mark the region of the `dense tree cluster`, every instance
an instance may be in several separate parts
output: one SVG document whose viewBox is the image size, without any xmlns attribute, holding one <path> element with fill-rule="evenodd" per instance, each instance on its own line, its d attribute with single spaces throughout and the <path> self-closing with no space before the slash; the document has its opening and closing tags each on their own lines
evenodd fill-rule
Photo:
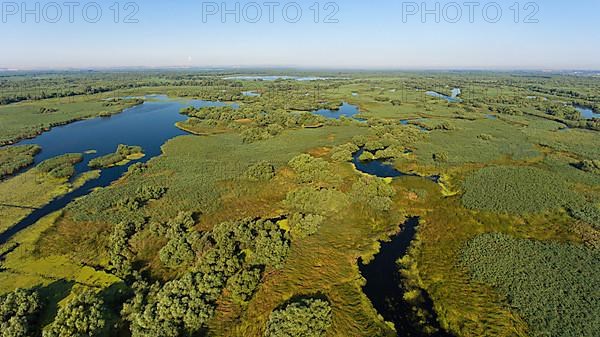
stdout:
<svg viewBox="0 0 600 337">
<path fill-rule="evenodd" d="M 266 161 L 262 161 L 248 167 L 245 172 L 246 178 L 253 181 L 268 181 L 272 179 L 275 175 L 275 169 L 274 165 Z"/>
<path fill-rule="evenodd" d="M 552 116 L 554 116 L 559 118 L 568 120 L 577 121 L 582 118 L 580 112 L 575 109 L 572 105 L 568 105 L 555 103 L 549 103 L 551 104 L 546 104 L 545 109 L 546 113 Z"/>
<path fill-rule="evenodd" d="M 168 267 L 175 268 L 183 264 L 189 264 L 195 259 L 196 255 L 195 251 L 200 239 L 200 234 L 197 232 L 192 230 L 195 222 L 192 213 L 188 212 L 180 212 L 176 218 L 167 223 L 166 236 L 169 240 L 165 246 L 159 251 L 160 260 Z"/>
<path fill-rule="evenodd" d="M 320 299 L 307 298 L 296 301 L 272 312 L 269 318 L 267 328 L 264 334 L 265 337 L 320 337 L 325 336 L 327 329 L 332 325 L 331 309 L 330 305 L 327 301 Z"/>
<path fill-rule="evenodd" d="M 360 155 L 364 155 L 362 160 L 381 160 L 398 159 L 405 155 L 408 147 L 414 145 L 417 141 L 421 140 L 425 137 L 425 133 L 420 131 L 419 128 L 412 125 L 400 125 L 381 120 L 370 120 L 371 127 L 375 135 L 371 137 L 355 137 L 353 140 L 354 144 L 360 147 L 365 151 Z"/>
<path fill-rule="evenodd" d="M 144 185 L 139 187 L 133 195 L 125 197 L 116 201 L 115 206 L 119 209 L 130 212 L 134 212 L 144 206 L 148 201 L 153 200 L 157 200 L 161 198 L 167 192 L 167 188 L 160 186 Z"/>
<path fill-rule="evenodd" d="M 34 158 L 42 149 L 37 145 L 21 145 L 19 146 L 9 146 L 0 148 L 0 179 L 13 174 L 30 165 L 34 162 Z"/>
<path fill-rule="evenodd" d="M 129 247 L 129 240 L 136 231 L 135 225 L 128 223 L 120 223 L 115 225 L 109 239 L 109 243 L 110 263 L 113 274 L 123 279 L 131 275 L 133 271 L 132 262 L 132 253 Z"/>
<path fill-rule="evenodd" d="M 106 336 L 108 327 L 107 324 L 107 310 L 102 299 L 92 290 L 83 290 L 77 294 L 62 307 L 59 310 L 53 322 L 43 332 L 43 337 L 95 337 Z"/>
<path fill-rule="evenodd" d="M 494 287 L 504 295 L 511 305 L 528 323 L 533 336 L 571 336 L 596 337 L 600 328 L 600 322 L 596 314 L 600 311 L 600 300 L 597 295 L 597 286 L 600 281 L 600 252 L 596 250 L 573 245 L 551 242 L 542 242 L 515 238 L 502 234 L 483 234 L 471 240 L 463 249 L 461 258 L 462 262 L 471 272 L 474 279 Z"/>
<path fill-rule="evenodd" d="M 188 272 L 178 279 L 170 281 L 161 286 L 157 283 L 150 286 L 141 280 L 134 284 L 135 297 L 125 305 L 123 312 L 130 322 L 131 337 L 161 336 L 172 337 L 191 336 L 202 328 L 214 314 L 215 302 L 223 285 L 219 275 L 211 275 L 198 272 Z"/>
<path fill-rule="evenodd" d="M 321 158 L 315 158 L 308 154 L 301 154 L 290 160 L 288 164 L 294 171 L 297 175 L 298 181 L 305 184 L 330 185 L 339 183 L 340 179 L 333 171 L 331 164 Z"/>
<path fill-rule="evenodd" d="M 180 125 L 193 132 L 199 128 L 218 128 L 234 130 L 238 130 L 244 143 L 253 143 L 259 141 L 268 139 L 278 135 L 286 129 L 291 129 L 309 125 L 318 125 L 324 122 L 324 118 L 308 112 L 289 112 L 289 110 L 282 109 L 279 104 L 273 106 L 259 102 L 248 102 L 242 108 L 235 108 L 231 106 L 217 107 L 205 107 L 199 108 L 189 107 L 180 111 L 191 118 Z"/>
<path fill-rule="evenodd" d="M 315 234 L 323 223 L 325 218 L 321 215 L 315 214 L 311 214 L 293 213 L 288 220 L 290 225 L 292 235 L 296 238 L 304 238 Z"/>
<path fill-rule="evenodd" d="M 87 165 L 91 168 L 107 168 L 115 165 L 125 160 L 132 155 L 138 155 L 143 153 L 142 148 L 138 146 L 131 146 L 120 144 L 117 148 L 116 152 L 107 155 L 92 159 Z"/>
<path fill-rule="evenodd" d="M 227 288 L 233 299 L 240 302 L 244 302 L 250 299 L 261 278 L 263 267 L 278 268 L 282 266 L 289 251 L 290 243 L 286 232 L 271 220 L 247 219 L 235 222 L 226 222 L 215 226 L 213 230 L 193 239 L 193 243 L 189 242 L 194 222 L 189 213 L 181 213 L 177 218 L 171 221 L 167 230 L 170 241 L 175 241 L 169 254 L 168 263 L 181 261 L 182 254 L 190 254 L 188 263 L 197 256 L 194 267 L 180 278 L 169 281 L 163 285 L 156 284 L 150 285 L 140 280 L 134 286 L 135 298 L 127 304 L 124 311 L 131 323 L 132 337 L 151 336 L 190 336 L 202 329 L 213 315 L 216 305 L 216 301 L 221 295 L 223 289 Z M 161 260 L 166 253 L 161 249 Z"/>
<path fill-rule="evenodd" d="M 255 291 L 260 283 L 262 276 L 262 272 L 260 268 L 256 267 L 253 267 L 249 269 L 244 269 L 239 272 L 231 277 L 228 281 L 227 288 L 230 292 L 232 297 L 235 301 L 239 303 L 243 303 L 249 300 L 253 295 Z"/>
<path fill-rule="evenodd" d="M 362 176 L 357 182 L 353 184 L 350 194 L 352 201 L 371 208 L 378 211 L 387 211 L 391 209 L 392 205 L 392 198 L 395 194 L 393 187 L 383 179 L 371 176 Z"/>
<path fill-rule="evenodd" d="M 45 173 L 54 178 L 62 179 L 63 178 L 69 178 L 75 174 L 75 169 L 73 165 L 83 161 L 83 156 L 80 154 L 67 154 L 46 160 L 41 163 L 37 166 L 38 171 Z"/>
<path fill-rule="evenodd" d="M 353 154 L 359 150 L 359 147 L 353 143 L 348 143 L 335 147 L 332 150 L 331 159 L 336 162 L 350 162 L 353 158 Z"/>
<path fill-rule="evenodd" d="M 0 296 L 0 336 L 5 337 L 26 337 L 34 335 L 39 314 L 41 307 L 40 299 L 38 295 L 35 291 L 29 290 L 18 289 L 14 291 Z"/>
<path fill-rule="evenodd" d="M 348 206 L 349 202 L 348 197 L 341 191 L 335 189 L 305 187 L 289 192 L 286 197 L 285 202 L 289 209 L 295 212 L 306 214 L 315 214 L 324 216 L 338 212 Z"/>
</svg>

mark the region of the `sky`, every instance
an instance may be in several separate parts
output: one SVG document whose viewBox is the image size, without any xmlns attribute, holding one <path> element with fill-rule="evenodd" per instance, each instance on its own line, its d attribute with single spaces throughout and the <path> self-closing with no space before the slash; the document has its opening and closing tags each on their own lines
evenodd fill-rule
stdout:
<svg viewBox="0 0 600 337">
<path fill-rule="evenodd" d="M 46 69 L 136 67 L 277 67 L 355 69 L 479 69 L 600 70 L 600 0 L 565 1 L 559 0 L 546 0 L 534 2 L 510 0 L 482 1 L 424 1 L 409 1 L 395 0 L 281 1 L 268 0 L 240 1 L 211 1 L 194 0 L 164 1 L 148 0 L 133 2 L 115 0 L 75 1 L 25 1 L 25 9 L 20 1 L 3 1 L 0 22 L 0 69 Z"/>
</svg>

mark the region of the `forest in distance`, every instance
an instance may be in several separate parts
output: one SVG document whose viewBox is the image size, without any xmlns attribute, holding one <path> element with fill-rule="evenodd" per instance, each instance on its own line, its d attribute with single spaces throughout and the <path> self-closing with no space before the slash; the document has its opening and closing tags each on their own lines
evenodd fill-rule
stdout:
<svg viewBox="0 0 600 337">
<path fill-rule="evenodd" d="M 179 70 L 0 72 L 0 337 L 218 337 L 474 336 L 597 337 L 600 330 L 600 138 L 600 77 L 596 73 L 452 71 L 406 72 L 397 71 Z"/>
</svg>

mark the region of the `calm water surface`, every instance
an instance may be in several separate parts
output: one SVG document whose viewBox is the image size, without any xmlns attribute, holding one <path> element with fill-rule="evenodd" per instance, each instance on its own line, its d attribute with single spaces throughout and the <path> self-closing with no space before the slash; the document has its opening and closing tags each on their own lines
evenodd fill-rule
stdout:
<svg viewBox="0 0 600 337">
<path fill-rule="evenodd" d="M 84 161 L 75 166 L 78 175 L 89 170 L 87 164 L 91 159 L 114 152 L 119 144 L 142 146 L 146 157 L 139 160 L 133 161 L 126 165 L 103 169 L 99 178 L 89 181 L 82 187 L 70 193 L 55 199 L 45 206 L 35 210 L 18 224 L 0 235 L 0 243 L 4 243 L 21 230 L 33 224 L 43 217 L 64 207 L 76 198 L 89 194 L 95 188 L 108 186 L 123 175 L 134 162 L 146 162 L 161 154 L 161 146 L 170 139 L 187 133 L 175 127 L 175 123 L 188 118 L 179 113 L 181 109 L 190 106 L 198 107 L 225 106 L 225 103 L 196 100 L 171 100 L 164 96 L 153 96 L 151 100 L 137 106 L 125 110 L 119 114 L 108 117 L 85 120 L 54 128 L 37 137 L 19 142 L 18 144 L 39 144 L 43 150 L 35 157 L 35 163 L 67 153 L 82 153 L 93 150 L 94 153 L 84 154 Z"/>
</svg>

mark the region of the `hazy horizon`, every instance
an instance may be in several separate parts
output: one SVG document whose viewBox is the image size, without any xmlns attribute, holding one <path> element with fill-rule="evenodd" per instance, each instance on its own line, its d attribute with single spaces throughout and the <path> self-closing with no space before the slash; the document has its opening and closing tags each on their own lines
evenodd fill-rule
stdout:
<svg viewBox="0 0 600 337">
<path fill-rule="evenodd" d="M 536 3 L 521 2 L 517 13 L 512 1 L 479 2 L 471 7 L 449 1 L 426 1 L 427 8 L 418 8 L 422 2 L 382 1 L 374 5 L 359 1 L 320 2 L 318 20 L 312 1 L 280 2 L 272 11 L 272 24 L 268 7 L 261 2 L 240 1 L 236 16 L 230 12 L 222 19 L 220 3 L 187 1 L 175 3 L 138 2 L 128 8 L 121 2 L 118 13 L 112 5 L 113 1 L 95 1 L 103 14 L 98 16 L 92 2 L 80 2 L 69 14 L 69 8 L 60 5 L 61 17 L 52 2 L 39 2 L 25 1 L 25 8 L 3 3 L 1 27 L 6 31 L 4 45 L 9 47 L 7 52 L 0 54 L 0 69 L 43 70 L 133 68 L 274 68 L 372 70 L 593 70 L 600 69 L 600 46 L 595 35 L 600 14 L 600 2 L 587 0 L 572 4 L 555 0 Z M 225 10 L 236 9 L 234 1 L 227 1 Z M 425 9 L 434 10 L 423 18 L 421 14 Z M 296 7 L 302 9 L 302 15 L 295 15 Z M 286 17 L 283 12 L 285 5 L 289 9 Z M 497 15 L 496 7 L 502 11 L 502 15 Z M 89 11 L 84 18 L 83 8 Z M 263 12 L 259 17 L 257 7 Z M 290 18 L 299 20 L 292 24 Z"/>
</svg>

